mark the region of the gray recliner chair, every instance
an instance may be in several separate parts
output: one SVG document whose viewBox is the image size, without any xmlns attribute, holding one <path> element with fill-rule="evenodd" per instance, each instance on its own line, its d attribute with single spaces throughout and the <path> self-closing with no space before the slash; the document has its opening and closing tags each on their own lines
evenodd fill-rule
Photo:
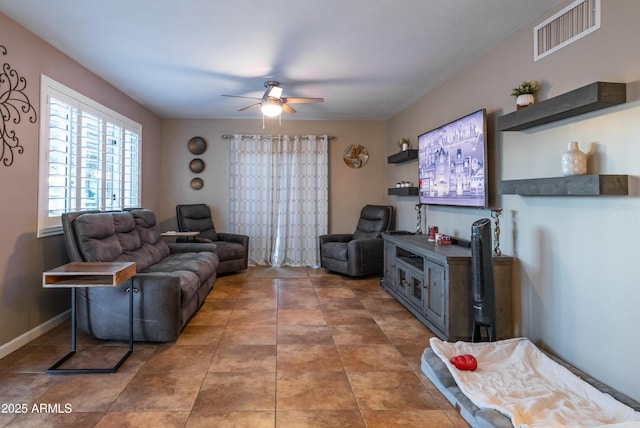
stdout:
<svg viewBox="0 0 640 428">
<path fill-rule="evenodd" d="M 337 234 L 323 235 L 319 237 L 321 268 L 351 276 L 363 276 L 383 273 L 383 252 L 384 246 L 381 234 L 389 228 L 393 212 L 393 206 L 366 205 L 362 208 L 355 232 L 351 234 Z"/>
<path fill-rule="evenodd" d="M 212 218 L 210 208 L 205 204 L 185 204 L 176 206 L 176 214 L 178 229 L 182 232 L 188 232 L 197 231 L 201 233 L 195 238 L 195 242 L 205 242 L 214 243 L 217 248 L 216 253 L 219 259 L 219 264 L 217 270 L 218 275 L 246 270 L 248 266 L 248 255 L 249 237 L 245 235 L 219 232 L 216 232 Z M 179 238 L 178 242 L 184 241 L 188 242 L 190 239 Z"/>
</svg>

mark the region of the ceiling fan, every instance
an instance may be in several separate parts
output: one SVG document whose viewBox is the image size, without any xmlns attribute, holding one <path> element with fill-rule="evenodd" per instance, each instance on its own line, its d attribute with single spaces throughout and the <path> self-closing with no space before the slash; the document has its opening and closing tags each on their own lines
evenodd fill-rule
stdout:
<svg viewBox="0 0 640 428">
<path fill-rule="evenodd" d="M 245 98 L 259 100 L 259 102 L 249 105 L 238 110 L 239 111 L 243 111 L 255 107 L 260 107 L 263 114 L 269 117 L 275 117 L 281 114 L 282 111 L 289 113 L 296 113 L 296 110 L 288 104 L 323 102 L 325 98 L 297 97 L 281 97 L 283 91 L 278 81 L 266 81 L 264 85 L 266 89 L 262 98 L 233 95 L 221 95 L 228 97 Z"/>
</svg>

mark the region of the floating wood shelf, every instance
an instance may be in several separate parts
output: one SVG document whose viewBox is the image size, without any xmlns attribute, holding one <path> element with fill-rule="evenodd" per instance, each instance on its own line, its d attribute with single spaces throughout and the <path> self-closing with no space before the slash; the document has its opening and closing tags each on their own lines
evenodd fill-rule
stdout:
<svg viewBox="0 0 640 428">
<path fill-rule="evenodd" d="M 515 194 L 523 196 L 589 196 L 612 195 L 628 195 L 628 175 L 580 175 L 574 176 L 501 181 L 499 185 L 501 194 Z"/>
<path fill-rule="evenodd" d="M 418 194 L 418 187 L 398 187 L 394 188 L 389 188 L 388 191 L 388 195 L 403 196 L 417 196 Z"/>
<path fill-rule="evenodd" d="M 523 109 L 501 116 L 497 118 L 497 131 L 519 131 L 563 119 L 621 104 L 626 102 L 626 83 L 596 82 L 569 92 L 529 106 Z"/>
<path fill-rule="evenodd" d="M 418 149 L 407 149 L 409 150 L 402 151 L 388 157 L 388 163 L 400 163 L 416 159 L 418 158 Z"/>
</svg>

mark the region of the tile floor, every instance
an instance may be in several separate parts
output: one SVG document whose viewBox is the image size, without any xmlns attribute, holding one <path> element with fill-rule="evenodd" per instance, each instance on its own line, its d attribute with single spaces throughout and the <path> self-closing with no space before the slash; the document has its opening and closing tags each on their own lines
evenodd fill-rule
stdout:
<svg viewBox="0 0 640 428">
<path fill-rule="evenodd" d="M 246 272 L 219 278 L 205 303 L 174 344 L 136 343 L 133 353 L 116 374 L 48 375 L 46 369 L 68 351 L 70 336 L 68 321 L 0 361 L 0 427 L 290 427 L 460 427 L 468 425 L 420 371 L 420 355 L 433 334 L 380 287 L 378 278 L 352 279 L 328 273 L 322 269 L 290 268 L 251 268 Z M 102 342 L 80 334 L 75 362 L 97 366 L 111 366 L 122 353 L 121 343 Z M 16 413 L 24 405 L 26 412 Z"/>
</svg>

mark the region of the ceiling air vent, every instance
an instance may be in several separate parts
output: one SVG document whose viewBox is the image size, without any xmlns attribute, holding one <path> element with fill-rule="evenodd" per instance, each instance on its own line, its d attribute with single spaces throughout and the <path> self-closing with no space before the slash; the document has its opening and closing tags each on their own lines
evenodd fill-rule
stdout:
<svg viewBox="0 0 640 428">
<path fill-rule="evenodd" d="M 574 2 L 553 16 L 549 18 L 534 28 L 534 60 L 536 61 L 583 37 L 596 30 L 600 27 L 600 0 L 579 0 Z"/>
</svg>

